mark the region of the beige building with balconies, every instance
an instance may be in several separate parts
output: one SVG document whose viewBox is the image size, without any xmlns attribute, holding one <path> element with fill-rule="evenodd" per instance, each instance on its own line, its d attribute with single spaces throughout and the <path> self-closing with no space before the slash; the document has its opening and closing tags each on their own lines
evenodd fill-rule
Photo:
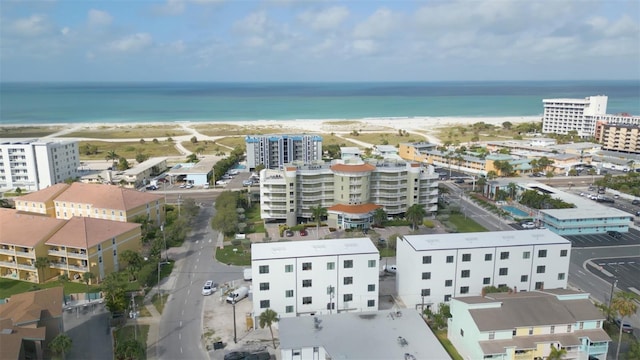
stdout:
<svg viewBox="0 0 640 360">
<path fill-rule="evenodd" d="M 640 154 L 640 125 L 622 124 L 610 124 L 603 122 L 598 122 L 596 129 L 596 140 L 602 144 L 602 150 L 618 151 L 621 152 Z"/>
<path fill-rule="evenodd" d="M 60 183 L 35 192 L 24 195 L 16 198 L 15 203 L 15 208 L 20 211 L 39 214 L 51 217 L 55 217 L 55 212 L 54 199 L 68 188 L 69 188 L 69 185 L 65 183 Z"/>
</svg>

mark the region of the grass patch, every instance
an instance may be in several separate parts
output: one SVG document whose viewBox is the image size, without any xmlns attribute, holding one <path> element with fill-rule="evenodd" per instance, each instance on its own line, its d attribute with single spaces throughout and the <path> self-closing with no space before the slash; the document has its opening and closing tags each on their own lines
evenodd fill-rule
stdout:
<svg viewBox="0 0 640 360">
<path fill-rule="evenodd" d="M 150 325 L 128 325 L 118 329 L 114 331 L 115 342 L 115 347 L 119 342 L 123 342 L 129 339 L 136 339 L 143 344 L 146 349 L 147 340 Z"/>
<path fill-rule="evenodd" d="M 361 147 L 360 145 L 332 134 L 322 134 L 323 142 L 322 141 L 323 148 L 330 145 L 346 146 L 355 147 Z"/>
<path fill-rule="evenodd" d="M 360 141 L 374 145 L 388 145 L 397 146 L 399 143 L 408 142 L 424 141 L 426 138 L 413 134 L 407 134 L 410 136 L 402 136 L 397 132 L 393 133 L 391 129 L 389 132 L 368 132 L 367 133 L 365 129 L 356 136 L 349 134 L 344 134 L 345 137 Z"/>
<path fill-rule="evenodd" d="M 448 221 L 452 223 L 456 227 L 457 231 L 461 233 L 476 232 L 486 232 L 487 230 L 479 224 L 472 219 L 461 214 L 450 214 Z"/>
<path fill-rule="evenodd" d="M 463 360 L 463 357 L 459 354 L 450 341 L 447 336 L 447 330 L 445 329 L 441 329 L 443 330 L 438 330 L 434 332 L 436 336 L 445 349 L 451 357 L 454 360 Z"/>
<path fill-rule="evenodd" d="M 165 294 L 163 293 L 161 298 L 160 294 L 157 293 L 153 295 L 152 299 L 152 303 L 160 314 L 162 314 L 165 306 L 166 305 L 169 294 Z"/>
<path fill-rule="evenodd" d="M 246 148 L 245 138 L 242 136 L 240 137 L 225 137 L 217 140 L 216 143 L 218 144 L 225 145 L 220 149 L 223 151 L 228 152 L 232 151 L 229 148 L 239 148 L 245 150 Z M 224 148 L 224 146 L 228 147 L 228 148 Z"/>
<path fill-rule="evenodd" d="M 396 256 L 396 252 L 395 249 L 383 247 L 384 248 L 380 248 L 379 252 L 381 257 L 394 257 Z"/>
<path fill-rule="evenodd" d="M 106 161 L 105 157 L 109 151 L 114 150 L 117 155 L 130 159 L 135 159 L 137 154 L 142 153 L 150 156 L 150 157 L 173 156 L 178 156 L 182 154 L 174 147 L 174 142 L 162 141 L 155 143 L 151 141 L 145 141 L 144 143 L 140 143 L 140 141 L 122 142 L 92 141 L 79 141 L 79 148 L 82 149 L 87 144 L 95 146 L 98 148 L 97 154 L 87 155 L 80 153 L 80 160 L 102 160 Z"/>
<path fill-rule="evenodd" d="M 251 208 L 248 209 L 245 213 L 246 220 L 244 222 L 248 225 L 245 233 L 258 233 L 265 234 L 265 229 L 264 222 L 260 216 L 260 207 L 258 204 L 254 204 Z"/>
<path fill-rule="evenodd" d="M 183 135 L 187 135 L 188 133 L 182 129 L 173 125 L 138 125 L 134 126 L 101 126 L 97 128 L 86 128 L 67 134 L 61 136 L 64 137 L 72 137 L 98 139 L 140 139 L 142 138 L 150 140 L 154 138 L 162 138 L 173 137 Z"/>
<path fill-rule="evenodd" d="M 227 148 L 222 146 L 213 141 L 205 140 L 200 140 L 196 143 L 192 143 L 191 141 L 185 141 L 181 142 L 181 145 L 191 152 L 206 155 L 214 155 L 218 153 L 228 153 L 231 151 Z"/>
<path fill-rule="evenodd" d="M 234 136 L 255 135 L 272 134 L 287 133 L 289 130 L 277 125 L 254 126 L 245 126 L 226 124 L 210 123 L 212 124 L 199 124 L 191 127 L 201 134 L 208 136 Z"/>
<path fill-rule="evenodd" d="M 153 316 L 151 314 L 144 304 L 144 296 L 136 296 L 135 299 L 137 309 L 140 317 L 149 317 Z"/>
<path fill-rule="evenodd" d="M 245 249 L 242 245 L 235 246 L 231 245 L 228 245 L 221 249 L 217 247 L 215 256 L 218 261 L 225 264 L 240 266 L 247 266 L 251 264 L 251 253 L 249 249 Z M 236 249 L 236 251 L 233 250 Z"/>
<path fill-rule="evenodd" d="M 53 126 L 7 126 L 5 127 L 0 127 L 0 137 L 5 138 L 37 138 L 47 136 L 63 130 L 63 127 Z"/>
<path fill-rule="evenodd" d="M 42 284 L 36 284 L 28 282 L 8 279 L 4 278 L 0 278 L 0 298 L 7 298 L 13 295 L 30 291 L 46 289 L 61 286 L 61 283 L 57 281 L 52 281 Z M 83 293 L 87 292 L 87 287 L 85 283 L 68 282 L 64 284 L 64 294 L 67 295 L 77 293 Z M 91 292 L 98 292 L 99 286 L 95 285 L 90 285 L 89 288 Z"/>
</svg>

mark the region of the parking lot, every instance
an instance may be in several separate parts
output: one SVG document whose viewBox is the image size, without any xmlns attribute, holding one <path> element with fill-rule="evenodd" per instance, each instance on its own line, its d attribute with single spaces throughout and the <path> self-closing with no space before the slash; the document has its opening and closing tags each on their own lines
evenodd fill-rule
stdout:
<svg viewBox="0 0 640 360">
<path fill-rule="evenodd" d="M 594 274 L 603 279 L 609 282 L 613 282 L 616 278 L 618 281 L 617 288 L 627 291 L 631 291 L 640 295 L 640 278 L 638 278 L 638 274 L 640 274 L 640 256 L 635 256 L 631 257 L 625 257 L 607 258 L 593 259 L 587 268 Z"/>
<path fill-rule="evenodd" d="M 601 234 L 580 235 L 564 236 L 563 237 L 571 241 L 574 248 L 605 246 L 634 245 L 640 245 L 640 231 L 630 228 L 628 233 L 620 233 L 623 235 L 618 239 L 605 233 Z"/>
</svg>

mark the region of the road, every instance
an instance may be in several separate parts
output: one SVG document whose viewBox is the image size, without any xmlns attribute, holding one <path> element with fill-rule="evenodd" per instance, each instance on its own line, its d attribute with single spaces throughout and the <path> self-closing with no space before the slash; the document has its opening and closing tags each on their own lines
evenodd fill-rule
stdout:
<svg viewBox="0 0 640 360">
<path fill-rule="evenodd" d="M 496 231 L 515 230 L 509 226 L 507 222 L 502 219 L 499 219 L 496 215 L 485 209 L 477 205 L 466 196 L 464 194 L 463 190 L 451 182 L 440 182 L 441 185 L 446 186 L 449 190 L 449 194 L 445 195 L 450 203 L 460 206 L 461 212 L 485 228 L 490 231 Z"/>
<path fill-rule="evenodd" d="M 201 341 L 202 329 L 203 299 L 201 293 L 202 286 L 207 279 L 220 283 L 242 278 L 242 268 L 224 265 L 214 260 L 214 254 L 218 233 L 210 228 L 209 222 L 214 213 L 212 202 L 203 203 L 200 213 L 194 221 L 191 232 L 177 257 L 176 267 L 167 285 L 171 286 L 170 295 L 160 323 L 157 351 L 158 359 L 201 359 L 209 358 Z"/>
</svg>

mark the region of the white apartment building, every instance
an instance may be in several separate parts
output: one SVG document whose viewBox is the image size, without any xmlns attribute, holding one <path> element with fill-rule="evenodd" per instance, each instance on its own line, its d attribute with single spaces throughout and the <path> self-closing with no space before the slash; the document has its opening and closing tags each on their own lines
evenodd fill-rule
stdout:
<svg viewBox="0 0 640 360">
<path fill-rule="evenodd" d="M 404 214 L 412 204 L 422 204 L 428 213 L 437 211 L 438 177 L 432 166 L 396 159 L 369 159 L 351 158 L 338 160 L 328 163 L 306 164 L 286 164 L 282 170 L 266 169 L 260 172 L 261 218 L 267 221 L 285 221 L 290 225 L 294 225 L 299 221 L 312 220 L 312 208 L 320 206 L 328 209 L 328 226 L 345 229 L 354 228 L 367 229 L 372 222 L 373 211 L 381 207 L 391 216 Z"/>
<path fill-rule="evenodd" d="M 369 238 L 352 238 L 346 239 L 299 241 L 294 242 L 256 243 L 252 245 L 253 314 L 257 318 L 267 307 L 277 312 L 280 317 L 348 312 L 376 311 L 378 307 L 379 279 L 379 252 Z"/>
<path fill-rule="evenodd" d="M 576 130 L 581 137 L 590 137 L 594 136 L 596 123 L 595 116 L 606 114 L 608 97 L 601 95 L 599 96 L 593 96 L 582 99 L 569 99 L 563 98 L 543 100 L 544 107 L 542 132 L 546 133 L 567 134 L 569 131 Z"/>
<path fill-rule="evenodd" d="M 78 177 L 79 158 L 78 141 L 55 141 L 19 140 L 5 140 L 0 141 L 0 188 L 11 189 L 19 188 L 29 191 L 36 191 L 66 180 Z"/>
<path fill-rule="evenodd" d="M 252 135 L 245 138 L 247 158 L 247 166 L 249 170 L 254 170 L 258 165 L 262 164 L 268 169 L 276 169 L 288 163 L 295 161 L 300 161 L 306 164 L 322 159 L 322 137 L 318 135 Z"/>
<path fill-rule="evenodd" d="M 436 312 L 440 303 L 449 301 L 453 297 L 476 296 L 481 295 L 483 287 L 490 286 L 500 287 L 506 286 L 516 291 L 528 291 L 540 289 L 566 288 L 570 256 L 571 242 L 546 229 L 535 230 L 421 235 L 407 235 L 398 238 L 396 247 L 397 265 L 396 286 L 397 294 L 409 308 L 429 308 Z"/>
</svg>

